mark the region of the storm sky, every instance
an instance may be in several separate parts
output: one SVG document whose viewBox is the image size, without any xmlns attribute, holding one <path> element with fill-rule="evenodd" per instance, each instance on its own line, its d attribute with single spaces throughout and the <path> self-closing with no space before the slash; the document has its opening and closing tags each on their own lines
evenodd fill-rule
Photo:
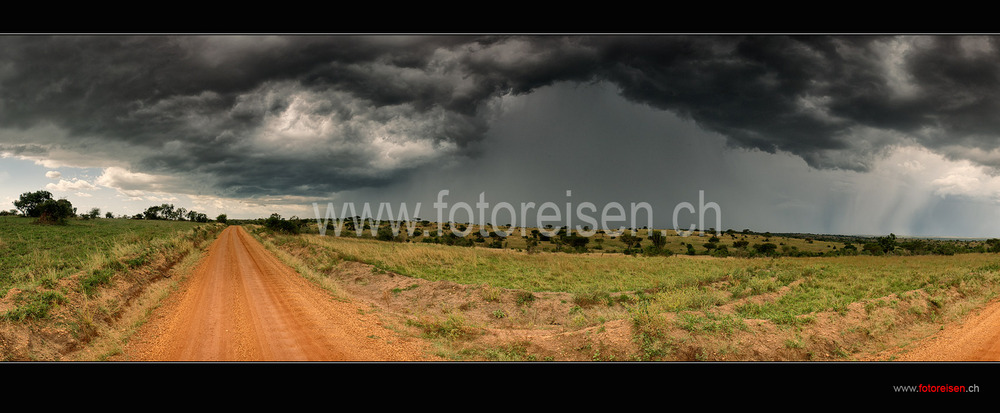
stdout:
<svg viewBox="0 0 1000 413">
<path fill-rule="evenodd" d="M 794 232 L 989 237 L 1000 235 L 1000 38 L 968 36 L 706 36 L 553 36 L 245 36 L 0 36 L 0 201 L 9 206 L 23 192 L 45 189 L 85 210 L 94 207 L 117 214 L 135 214 L 154 204 L 169 203 L 207 213 L 249 218 L 278 214 L 313 218 L 313 201 L 325 209 L 328 202 L 421 203 L 421 218 L 432 219 L 439 190 L 450 190 L 445 202 L 506 202 L 624 204 L 651 203 L 656 227 L 669 227 L 677 203 L 715 202 L 721 208 L 722 228 Z"/>
</svg>

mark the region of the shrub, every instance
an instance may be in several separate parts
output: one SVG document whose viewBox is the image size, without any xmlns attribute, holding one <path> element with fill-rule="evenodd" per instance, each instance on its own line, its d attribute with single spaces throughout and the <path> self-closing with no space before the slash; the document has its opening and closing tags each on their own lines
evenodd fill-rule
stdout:
<svg viewBox="0 0 1000 413">
<path fill-rule="evenodd" d="M 291 234 L 299 234 L 299 227 L 293 222 L 281 218 L 279 214 L 275 213 L 265 220 L 264 224 L 265 228 L 275 232 L 279 232 Z"/>
<path fill-rule="evenodd" d="M 38 222 L 45 224 L 64 224 L 68 218 L 75 216 L 75 210 L 70 202 L 66 199 L 54 200 L 49 199 L 40 204 L 37 209 L 39 213 Z"/>
</svg>

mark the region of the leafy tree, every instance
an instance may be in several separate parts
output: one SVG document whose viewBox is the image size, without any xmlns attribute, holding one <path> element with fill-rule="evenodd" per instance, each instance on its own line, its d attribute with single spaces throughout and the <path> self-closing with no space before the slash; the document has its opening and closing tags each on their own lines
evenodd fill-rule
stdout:
<svg viewBox="0 0 1000 413">
<path fill-rule="evenodd" d="M 877 237 L 876 241 L 878 245 L 881 249 L 883 253 L 889 253 L 893 251 L 897 245 L 896 237 L 892 232 L 888 236 L 882 237 Z"/>
<path fill-rule="evenodd" d="M 376 239 L 383 241 L 390 241 L 394 240 L 395 236 L 394 236 L 390 227 L 386 225 L 387 226 L 382 226 L 378 229 Z"/>
<path fill-rule="evenodd" d="M 38 223 L 49 224 L 64 224 L 68 218 L 75 216 L 76 212 L 70 201 L 65 199 L 53 200 L 50 199 L 40 204 L 37 208 L 39 215 Z"/>
<path fill-rule="evenodd" d="M 226 224 L 227 222 L 227 215 L 225 214 L 221 214 L 217 216 L 216 221 L 220 223 Z"/>
<path fill-rule="evenodd" d="M 563 236 L 563 242 L 575 250 L 580 252 L 584 252 L 590 240 L 590 238 L 575 234 L 571 235 Z"/>
<path fill-rule="evenodd" d="M 728 248 L 724 245 L 719 245 L 714 251 L 710 251 L 711 255 L 717 257 L 725 257 L 729 255 L 728 250 Z"/>
<path fill-rule="evenodd" d="M 143 219 L 150 220 L 154 220 L 159 218 L 159 206 L 149 206 L 142 214 Z"/>
<path fill-rule="evenodd" d="M 97 219 L 100 215 L 100 209 L 95 207 L 94 206 L 86 215 L 85 213 L 85 218 L 88 219 Z"/>
<path fill-rule="evenodd" d="M 657 249 L 661 249 L 665 246 L 667 241 L 665 237 L 662 232 L 658 231 L 652 231 L 649 236 L 649 239 L 653 245 Z"/>
<path fill-rule="evenodd" d="M 298 234 L 299 230 L 298 226 L 291 222 L 282 218 L 276 213 L 274 213 L 264 221 L 265 227 L 272 231 L 293 234 Z"/>
<path fill-rule="evenodd" d="M 627 251 L 632 249 L 634 247 L 638 247 L 641 242 L 641 238 L 633 234 L 625 232 L 619 236 L 619 240 L 624 243 Z"/>
<path fill-rule="evenodd" d="M 770 255 L 774 253 L 777 249 L 777 245 L 773 243 L 765 243 L 761 244 L 755 244 L 754 249 L 759 253 L 765 255 Z"/>
<path fill-rule="evenodd" d="M 908 241 L 899 243 L 899 247 L 903 248 L 909 251 L 914 254 L 926 254 L 930 247 L 929 243 L 925 240 L 917 239 L 913 239 Z"/>
<path fill-rule="evenodd" d="M 881 255 L 885 252 L 883 248 L 879 243 L 875 242 L 869 242 L 864 244 L 862 250 L 869 253 L 873 255 Z"/>
<path fill-rule="evenodd" d="M 987 248 L 986 251 L 995 253 L 1000 252 L 1000 239 L 992 238 L 986 241 Z"/>
<path fill-rule="evenodd" d="M 526 249 L 529 254 L 531 254 L 537 252 L 537 247 L 539 243 L 537 237 L 525 237 L 526 245 Z"/>
<path fill-rule="evenodd" d="M 40 217 L 41 213 L 40 206 L 47 201 L 54 200 L 52 194 L 47 191 L 42 190 L 40 191 L 23 193 L 17 201 L 14 201 L 14 206 L 20 211 L 23 216 L 32 217 Z"/>
<path fill-rule="evenodd" d="M 110 219 L 114 218 L 114 216 L 112 212 L 108 212 L 105 214 L 105 218 Z"/>
<path fill-rule="evenodd" d="M 749 241 L 743 240 L 739 240 L 741 241 L 736 241 L 733 243 L 733 247 L 738 249 L 742 249 L 747 247 L 749 245 Z"/>
</svg>

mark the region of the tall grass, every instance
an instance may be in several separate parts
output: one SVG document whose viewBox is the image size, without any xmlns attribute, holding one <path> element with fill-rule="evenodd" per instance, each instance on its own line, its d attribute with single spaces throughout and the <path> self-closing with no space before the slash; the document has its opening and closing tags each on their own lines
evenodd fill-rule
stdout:
<svg viewBox="0 0 1000 413">
<path fill-rule="evenodd" d="M 964 254 L 952 256 L 856 256 L 801 258 L 709 258 L 628 256 L 616 254 L 525 253 L 506 249 L 449 246 L 436 244 L 391 242 L 335 236 L 276 236 L 275 243 L 291 245 L 336 259 L 360 261 L 384 270 L 429 280 L 447 280 L 467 284 L 486 284 L 497 287 L 535 291 L 561 291 L 592 298 L 597 294 L 642 292 L 652 311 L 667 312 L 705 309 L 738 299 L 786 290 L 779 299 L 760 304 L 747 304 L 738 308 L 740 314 L 748 318 L 762 318 L 791 323 L 796 317 L 819 311 L 843 311 L 849 304 L 919 289 L 931 293 L 942 288 L 959 288 L 969 294 L 991 294 L 1000 282 L 1000 255 L 987 253 Z"/>
<path fill-rule="evenodd" d="M 119 265 L 140 266 L 144 257 L 154 250 L 179 242 L 173 239 L 180 232 L 187 233 L 189 238 L 195 236 L 196 228 L 206 225 L 191 222 L 102 219 L 83 221 L 73 221 L 66 225 L 58 226 L 36 225 L 32 219 L 16 217 L 0 217 L 0 278 L 0 294 L 14 287 L 25 289 L 44 283 L 51 282 L 75 273 L 84 272 L 89 274 Z"/>
</svg>

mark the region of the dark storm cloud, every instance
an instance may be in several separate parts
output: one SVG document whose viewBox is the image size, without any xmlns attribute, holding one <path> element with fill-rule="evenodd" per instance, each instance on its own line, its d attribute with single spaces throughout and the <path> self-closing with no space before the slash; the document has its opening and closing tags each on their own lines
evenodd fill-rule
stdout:
<svg viewBox="0 0 1000 413">
<path fill-rule="evenodd" d="M 526 36 L 467 37 L 463 36 L 139 36 L 0 37 L 0 128 L 28 131 L 49 124 L 66 133 L 0 141 L 11 149 L 30 144 L 39 155 L 52 146 L 73 147 L 72 142 L 100 138 L 109 154 L 120 145 L 134 171 L 162 175 L 181 175 L 226 195 L 311 194 L 384 184 L 455 157 L 475 156 L 495 114 L 494 99 L 505 94 L 523 94 L 560 82 L 611 82 L 624 98 L 678 114 L 724 136 L 730 146 L 793 153 L 814 167 L 865 171 L 879 152 L 893 144 L 915 142 L 953 157 L 1000 167 L 1000 159 L 991 153 L 997 146 L 1000 60 L 994 38 L 851 36 Z"/>
</svg>

